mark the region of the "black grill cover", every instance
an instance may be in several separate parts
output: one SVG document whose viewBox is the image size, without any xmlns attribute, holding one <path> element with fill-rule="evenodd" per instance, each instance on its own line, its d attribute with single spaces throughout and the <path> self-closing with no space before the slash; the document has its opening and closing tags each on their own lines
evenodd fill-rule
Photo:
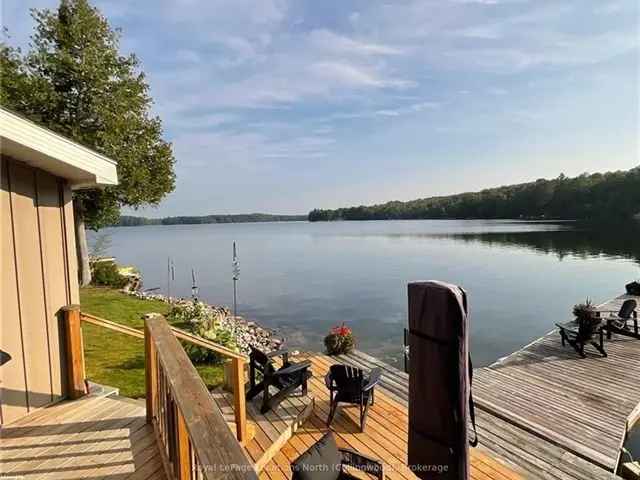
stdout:
<svg viewBox="0 0 640 480">
<path fill-rule="evenodd" d="M 470 390 L 469 369 L 467 300 L 465 292 L 458 286 L 436 281 L 409 283 L 408 288 L 409 307 L 408 311 L 410 356 L 409 369 L 409 408 L 408 465 L 420 479 L 465 480 L 469 479 L 469 442 L 467 428 L 467 421 Z"/>
</svg>

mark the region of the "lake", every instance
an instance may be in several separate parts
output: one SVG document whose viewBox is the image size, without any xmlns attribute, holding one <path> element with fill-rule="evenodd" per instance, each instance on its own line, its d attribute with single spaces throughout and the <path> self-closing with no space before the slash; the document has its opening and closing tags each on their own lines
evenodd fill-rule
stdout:
<svg viewBox="0 0 640 480">
<path fill-rule="evenodd" d="M 475 366 L 486 365 L 519 348 L 552 329 L 555 322 L 571 319 L 572 304 L 591 298 L 596 304 L 623 293 L 624 285 L 640 276 L 640 235 L 637 228 L 603 228 L 566 223 L 466 220 L 409 221 L 252 223 L 111 228 L 100 231 L 111 236 L 110 252 L 122 264 L 135 265 L 142 273 L 145 288 L 167 289 L 167 256 L 173 258 L 176 279 L 170 285 L 172 295 L 187 296 L 191 295 L 191 269 L 196 269 L 200 298 L 207 302 L 231 306 L 233 299 L 232 266 L 232 242 L 237 241 L 241 273 L 238 285 L 238 314 L 278 331 L 292 348 L 322 350 L 322 338 L 332 326 L 344 323 L 352 328 L 357 340 L 357 348 L 401 366 L 403 329 L 407 321 L 407 282 L 418 280 L 437 279 L 461 285 L 468 292 L 471 317 L 471 347 Z"/>
</svg>

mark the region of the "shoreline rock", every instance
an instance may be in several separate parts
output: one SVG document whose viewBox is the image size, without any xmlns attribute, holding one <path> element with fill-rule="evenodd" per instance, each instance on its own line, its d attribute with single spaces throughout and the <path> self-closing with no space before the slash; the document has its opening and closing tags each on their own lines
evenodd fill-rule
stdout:
<svg viewBox="0 0 640 480">
<path fill-rule="evenodd" d="M 233 331 L 236 342 L 241 351 L 247 355 L 250 351 L 250 345 L 263 351 L 267 352 L 280 349 L 286 340 L 277 334 L 274 330 L 261 326 L 254 321 L 247 320 L 243 317 L 239 316 L 234 317 L 231 312 L 227 307 L 218 305 L 213 305 L 200 301 L 214 312 L 219 319 L 220 325 Z M 159 301 L 173 305 L 178 305 L 193 304 L 193 299 L 169 297 L 163 294 L 142 291 L 134 289 L 123 289 L 124 293 L 143 300 L 152 300 Z"/>
</svg>

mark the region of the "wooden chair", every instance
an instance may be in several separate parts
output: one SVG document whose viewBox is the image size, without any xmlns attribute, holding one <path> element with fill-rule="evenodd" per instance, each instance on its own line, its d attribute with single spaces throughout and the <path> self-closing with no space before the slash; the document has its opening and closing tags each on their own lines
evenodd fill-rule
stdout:
<svg viewBox="0 0 640 480">
<path fill-rule="evenodd" d="M 349 480 L 363 477 L 351 475 L 346 467 L 350 467 L 366 473 L 379 480 L 384 480 L 384 468 L 382 462 L 350 449 L 341 449 L 337 446 L 332 432 L 327 432 L 322 438 L 291 463 L 292 480 Z"/>
<path fill-rule="evenodd" d="M 563 348 L 568 342 L 581 357 L 586 358 L 584 351 L 585 344 L 589 343 L 601 353 L 603 357 L 608 357 L 604 347 L 604 338 L 602 326 L 599 318 L 577 321 L 573 321 L 565 323 L 557 323 L 556 325 L 559 329 L 562 341 Z M 593 338 L 597 336 L 599 340 L 597 344 Z"/>
<path fill-rule="evenodd" d="M 330 392 L 330 411 L 327 422 L 328 427 L 331 424 L 339 403 L 346 403 L 360 406 L 360 430 L 364 432 L 369 405 L 373 405 L 374 401 L 374 388 L 380 380 L 381 372 L 380 368 L 375 368 L 371 371 L 370 376 L 366 378 L 363 370 L 351 366 L 339 365 L 332 365 L 325 378 L 325 383 Z"/>
<path fill-rule="evenodd" d="M 607 338 L 610 340 L 613 333 L 640 339 L 640 331 L 638 322 L 637 301 L 633 299 L 628 299 L 623 302 L 621 309 L 619 311 L 599 310 L 597 312 L 606 323 L 603 328 L 607 333 Z M 633 329 L 631 329 L 629 322 L 633 322 Z M 609 316 L 601 316 L 609 312 Z"/>
<path fill-rule="evenodd" d="M 267 353 L 251 347 L 249 367 L 250 388 L 246 395 L 247 400 L 253 399 L 258 393 L 263 392 L 261 413 L 265 413 L 276 406 L 296 389 L 302 386 L 302 395 L 307 395 L 307 381 L 311 376 L 309 369 L 311 362 L 307 361 L 296 363 L 288 362 L 288 351 L 284 349 Z M 281 368 L 276 368 L 272 360 L 277 357 L 282 357 L 282 364 Z M 275 387 L 278 391 L 275 395 L 271 396 L 270 387 Z M 258 375 L 262 377 L 258 383 Z"/>
</svg>

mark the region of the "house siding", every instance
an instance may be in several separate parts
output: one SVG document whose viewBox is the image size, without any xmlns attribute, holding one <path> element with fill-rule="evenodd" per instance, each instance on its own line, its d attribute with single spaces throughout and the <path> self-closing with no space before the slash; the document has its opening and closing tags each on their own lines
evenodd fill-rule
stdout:
<svg viewBox="0 0 640 480">
<path fill-rule="evenodd" d="M 65 180 L 2 155 L 1 215 L 2 219 L 2 297 L 0 339 L 0 349 L 12 358 L 0 368 L 0 410 L 2 424 L 7 424 L 39 408 L 59 400 L 65 396 L 66 380 L 62 332 L 60 326 L 60 310 L 63 306 L 78 302 L 77 266 L 73 228 L 73 214 L 70 188 Z"/>
</svg>

